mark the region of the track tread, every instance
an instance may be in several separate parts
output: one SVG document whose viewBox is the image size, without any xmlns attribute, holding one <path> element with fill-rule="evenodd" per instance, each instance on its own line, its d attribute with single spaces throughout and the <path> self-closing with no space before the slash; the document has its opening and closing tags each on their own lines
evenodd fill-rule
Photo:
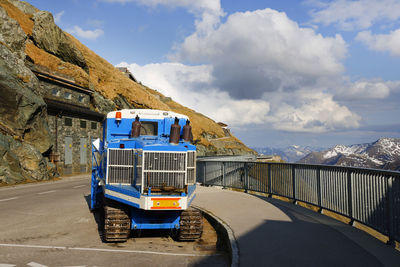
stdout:
<svg viewBox="0 0 400 267">
<path fill-rule="evenodd" d="M 125 207 L 122 205 L 113 201 L 106 201 L 104 208 L 104 233 L 103 237 L 105 242 L 126 242 L 130 234 L 130 219 L 129 214 Z"/>
<path fill-rule="evenodd" d="M 199 239 L 201 237 L 203 230 L 203 217 L 200 211 L 196 209 L 190 208 L 181 213 L 180 224 L 180 230 L 178 235 L 178 239 L 181 241 L 191 241 Z"/>
</svg>

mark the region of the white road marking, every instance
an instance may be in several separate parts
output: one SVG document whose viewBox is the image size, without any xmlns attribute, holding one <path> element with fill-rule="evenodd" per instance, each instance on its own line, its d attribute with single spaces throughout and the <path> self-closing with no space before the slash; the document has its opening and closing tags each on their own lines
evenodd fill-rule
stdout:
<svg viewBox="0 0 400 267">
<path fill-rule="evenodd" d="M 6 264 L 0 263 L 0 267 L 14 267 L 17 265 L 11 264 Z"/>
<path fill-rule="evenodd" d="M 48 191 L 37 193 L 39 195 L 51 193 L 56 192 L 56 190 L 51 190 L 49 191 Z"/>
<path fill-rule="evenodd" d="M 15 247 L 32 248 L 38 248 L 55 249 L 63 249 L 63 250 L 67 249 L 67 247 L 53 246 L 34 245 L 30 245 L 16 244 L 0 244 L 0 246 L 5 247 Z"/>
<path fill-rule="evenodd" d="M 152 251 L 130 250 L 107 249 L 97 248 L 83 248 L 75 247 L 53 246 L 34 245 L 12 244 L 1 244 L 0 242 L 0 247 L 15 247 L 28 248 L 49 249 L 74 250 L 81 251 L 95 251 L 102 252 L 123 253 L 128 253 L 149 254 L 163 255 L 170 256 L 177 256 L 198 257 L 207 257 L 212 256 L 218 254 L 208 255 L 191 254 L 179 253 L 160 252 Z"/>
<path fill-rule="evenodd" d="M 0 202 L 12 200 L 20 198 L 18 197 L 11 197 L 13 198 L 1 199 L 0 198 Z M 0 266 L 1 267 L 1 264 Z"/>
<path fill-rule="evenodd" d="M 86 186 L 87 185 L 79 185 L 77 186 L 72 187 L 74 188 L 78 188 Z"/>
<path fill-rule="evenodd" d="M 35 262 L 31 262 L 27 264 L 28 266 L 35 267 L 49 267 L 45 265 L 43 265 Z"/>
<path fill-rule="evenodd" d="M 174 256 L 188 256 L 192 257 L 199 256 L 207 256 L 205 255 L 190 254 L 176 253 L 161 252 L 149 251 L 129 250 L 123 250 L 111 249 L 91 248 L 67 248 L 71 250 L 89 251 L 93 251 L 110 252 L 130 253 L 149 254 L 165 255 Z"/>
</svg>

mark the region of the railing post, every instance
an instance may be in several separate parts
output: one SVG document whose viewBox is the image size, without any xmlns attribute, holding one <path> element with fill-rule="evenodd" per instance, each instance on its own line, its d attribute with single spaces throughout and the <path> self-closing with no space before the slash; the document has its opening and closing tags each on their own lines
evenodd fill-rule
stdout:
<svg viewBox="0 0 400 267">
<path fill-rule="evenodd" d="M 351 220 L 349 224 L 352 224 L 354 220 L 353 219 L 353 206 L 352 208 L 353 200 L 353 194 L 352 190 L 351 175 L 352 174 L 351 170 L 347 170 L 347 186 L 348 204 L 347 202 L 348 208 L 348 216 Z"/>
<path fill-rule="evenodd" d="M 389 245 L 394 247 L 395 245 L 394 220 L 394 203 L 393 184 L 393 175 L 388 178 L 387 198 L 388 208 L 388 216 L 388 236 L 389 238 L 388 243 Z"/>
<path fill-rule="evenodd" d="M 222 170 L 221 170 L 222 172 L 222 184 L 223 188 L 226 188 L 225 173 L 225 162 L 222 162 L 222 166 L 221 164 Z"/>
<path fill-rule="evenodd" d="M 244 169 L 245 173 L 244 171 L 245 177 L 245 189 L 244 187 L 246 194 L 248 191 L 248 179 L 249 181 L 248 172 L 248 166 L 247 162 L 245 163 L 244 164 Z"/>
<path fill-rule="evenodd" d="M 266 193 L 271 194 L 272 194 L 271 179 L 272 169 L 271 171 L 272 167 L 271 169 L 271 163 L 267 163 L 268 169 L 268 174 L 267 178 L 268 182 L 268 189 L 267 187 L 268 192 Z"/>
<path fill-rule="evenodd" d="M 295 166 L 294 164 L 290 165 L 292 166 L 292 189 L 293 199 L 293 203 L 296 203 L 296 183 L 295 170 Z"/>
<path fill-rule="evenodd" d="M 319 167 L 317 167 L 317 197 L 318 207 L 319 207 L 321 211 L 322 209 L 321 204 L 322 206 L 321 195 L 321 168 Z"/>
<path fill-rule="evenodd" d="M 206 166 L 207 162 L 204 161 L 203 164 L 203 185 L 206 186 Z"/>
</svg>

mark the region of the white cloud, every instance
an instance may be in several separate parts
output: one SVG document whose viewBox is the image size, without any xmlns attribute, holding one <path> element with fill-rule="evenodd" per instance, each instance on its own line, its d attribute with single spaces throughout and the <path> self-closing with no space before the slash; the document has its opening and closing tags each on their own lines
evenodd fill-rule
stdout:
<svg viewBox="0 0 400 267">
<path fill-rule="evenodd" d="M 86 39 L 96 39 L 104 34 L 104 32 L 102 29 L 88 30 L 84 30 L 78 26 L 74 26 L 72 29 L 66 30 L 70 33 L 79 37 Z"/>
<path fill-rule="evenodd" d="M 344 69 L 341 61 L 347 53 L 347 47 L 345 42 L 339 34 L 334 37 L 324 37 L 308 28 L 302 28 L 295 22 L 289 19 L 284 13 L 269 9 L 250 12 L 231 14 L 225 23 L 214 29 L 210 29 L 207 35 L 196 32 L 185 39 L 171 59 L 179 61 L 200 62 L 210 62 L 214 68 L 215 85 L 223 90 L 227 91 L 235 98 L 259 98 L 265 91 L 294 90 L 314 83 L 321 77 L 339 75 Z"/>
<path fill-rule="evenodd" d="M 57 24 L 61 22 L 61 19 L 65 12 L 63 11 L 61 11 L 59 12 L 54 15 L 54 20 L 56 24 L 57 22 Z"/>
<path fill-rule="evenodd" d="M 233 127 L 249 124 L 268 124 L 274 129 L 298 132 L 323 132 L 339 128 L 351 128 L 358 127 L 360 118 L 345 107 L 333 101 L 331 95 L 315 91 L 311 92 L 303 91 L 288 93 L 273 92 L 268 95 L 268 99 L 234 99 L 226 92 L 221 91 L 213 85 L 212 65 L 189 66 L 178 63 L 168 63 L 150 64 L 142 66 L 135 64 L 120 63 L 118 66 L 128 67 L 138 80 L 181 103 L 218 121 L 222 121 Z"/>
<path fill-rule="evenodd" d="M 189 62 L 191 66 L 180 63 L 163 63 L 143 65 L 122 63 L 118 66 L 127 66 L 138 80 L 181 103 L 218 121 L 222 121 L 233 127 L 248 124 L 264 124 L 274 129 L 299 132 L 323 132 L 336 129 L 355 128 L 359 126 L 360 117 L 335 101 L 332 94 L 327 94 L 327 87 L 338 83 L 331 81 L 341 80 L 344 69 L 342 62 L 347 53 L 347 45 L 341 36 L 325 37 L 309 28 L 302 28 L 283 13 L 270 9 L 258 10 L 251 12 L 240 12 L 230 15 L 225 22 L 220 22 L 223 13 L 218 0 L 202 1 L 166 0 L 131 0 L 149 6 L 156 6 L 160 4 L 185 7 L 196 16 L 196 31 L 186 38 L 182 44 L 176 46 L 174 54 L 169 57 L 173 62 Z M 128 1 L 119 0 L 120 3 Z"/>
<path fill-rule="evenodd" d="M 264 123 L 269 110 L 269 102 L 262 100 L 236 100 L 231 98 L 228 93 L 219 91 L 218 89 L 213 87 L 212 82 L 214 78 L 212 75 L 212 66 L 208 65 L 190 66 L 184 65 L 180 63 L 166 63 L 150 64 L 142 66 L 135 64 L 120 63 L 118 66 L 128 67 L 138 80 L 150 87 L 157 90 L 167 96 L 171 97 L 176 101 L 196 110 L 218 121 L 223 121 L 229 124 L 236 125 L 241 125 L 251 123 Z"/>
<path fill-rule="evenodd" d="M 398 30 L 392 31 L 388 34 L 378 34 L 374 35 L 369 31 L 364 31 L 357 34 L 356 39 L 362 42 L 367 45 L 370 49 L 378 51 L 385 51 L 389 52 L 394 56 L 400 56 L 400 29 L 396 29 Z"/>
<path fill-rule="evenodd" d="M 335 98 L 337 99 L 352 100 L 379 99 L 383 99 L 387 98 L 390 94 L 392 85 L 389 83 L 382 81 L 373 81 L 364 80 L 358 81 L 351 84 L 347 84 L 337 90 Z"/>
<path fill-rule="evenodd" d="M 296 106 L 293 106 L 285 102 L 285 100 L 281 100 L 272 118 L 272 124 L 275 129 L 298 132 L 325 132 L 339 129 L 354 128 L 360 127 L 359 126 L 360 117 L 352 112 L 346 107 L 340 105 L 334 101 L 331 95 L 319 92 L 298 92 L 296 96 L 291 96 L 296 98 Z"/>
<path fill-rule="evenodd" d="M 330 25 L 334 24 L 343 30 L 348 30 L 365 29 L 370 27 L 377 22 L 389 22 L 398 20 L 400 17 L 400 2 L 397 0 L 360 0 L 356 1 L 352 0 L 335 0 L 328 3 L 318 1 L 320 5 L 314 3 L 317 1 L 307 2 L 317 8 L 311 12 L 312 22 L 317 24 Z"/>
</svg>

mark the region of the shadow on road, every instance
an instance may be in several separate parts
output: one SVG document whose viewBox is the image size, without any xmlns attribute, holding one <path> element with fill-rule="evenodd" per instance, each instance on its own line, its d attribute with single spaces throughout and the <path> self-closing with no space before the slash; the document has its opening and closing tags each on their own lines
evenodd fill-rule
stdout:
<svg viewBox="0 0 400 267">
<path fill-rule="evenodd" d="M 91 199 L 91 195 L 90 194 L 85 196 L 84 197 L 88 207 L 88 209 L 92 214 L 96 222 L 100 240 L 103 242 L 104 242 L 103 236 L 104 222 L 104 209 L 100 208 L 93 210 L 91 210 L 90 203 Z"/>
</svg>

